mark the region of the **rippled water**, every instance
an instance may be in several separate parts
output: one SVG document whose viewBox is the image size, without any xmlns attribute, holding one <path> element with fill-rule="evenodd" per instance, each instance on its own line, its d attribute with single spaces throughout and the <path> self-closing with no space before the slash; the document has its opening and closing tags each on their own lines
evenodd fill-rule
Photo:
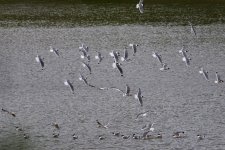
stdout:
<svg viewBox="0 0 225 150">
<path fill-rule="evenodd" d="M 223 23 L 203 24 L 195 25 L 197 37 L 190 33 L 190 27 L 186 25 L 169 25 L 159 22 L 153 25 L 150 21 L 140 25 L 136 22 L 123 23 L 119 21 L 117 26 L 109 19 L 110 25 L 99 25 L 98 20 L 92 27 L 91 22 L 86 21 L 90 26 L 84 27 L 77 23 L 75 27 L 68 28 L 68 21 L 64 27 L 61 23 L 59 28 L 53 27 L 48 24 L 37 23 L 35 29 L 32 23 L 27 25 L 24 21 L 19 21 L 23 27 L 17 27 L 18 20 L 12 19 L 14 21 L 6 21 L 0 30 L 0 65 L 0 102 L 2 107 L 16 113 L 15 118 L 1 111 L 0 124 L 0 149 L 102 149 L 194 149 L 203 150 L 224 149 L 225 145 L 224 128 L 225 120 L 224 83 L 214 84 L 216 70 L 225 81 L 224 59 L 225 55 L 225 27 Z M 116 50 L 123 54 L 123 48 L 130 43 L 135 43 L 139 44 L 136 56 L 132 56 L 132 50 L 128 49 L 132 61 L 121 63 L 124 70 L 124 77 L 121 77 L 118 71 L 112 68 L 112 58 L 108 55 L 112 50 Z M 121 89 L 125 89 L 125 84 L 129 84 L 132 94 L 136 93 L 139 87 L 143 90 L 143 109 L 134 97 L 124 97 L 119 92 L 111 90 L 107 91 L 101 91 L 87 86 L 78 79 L 80 71 L 90 83 L 99 87 L 108 87 L 115 86 Z M 162 133 L 163 139 L 145 140 L 124 139 L 112 135 L 110 131 L 117 131 L 127 135 L 137 134 L 142 135 L 141 127 L 149 122 L 155 122 L 155 130 L 152 134 Z M 82 42 L 89 46 L 91 59 L 92 74 L 90 75 L 86 69 L 82 68 L 80 54 L 78 48 Z M 171 70 L 159 71 L 160 66 L 156 59 L 151 56 L 153 51 L 157 52 L 162 55 L 163 61 L 167 63 Z M 186 67 L 178 52 L 184 44 L 191 59 L 190 67 Z M 64 79 L 68 79 L 73 83 L 75 90 L 74 96 L 63 83 Z M 209 72 L 210 81 L 206 81 L 198 72 L 201 66 Z M 60 134 L 58 138 L 53 138 L 52 134 L 54 131 L 53 122 L 57 122 L 60 127 Z M 37 54 L 44 58 L 45 66 L 44 70 L 34 61 Z M 60 53 L 59 59 L 49 51 L 50 44 L 58 48 Z M 185 138 L 176 139 L 172 137 L 174 131 L 185 131 Z M 96 51 L 100 51 L 104 57 L 102 63 L 98 64 L 94 58 Z M 105 124 L 109 123 L 109 129 L 102 129 L 97 127 L 96 119 Z M 146 117 L 135 120 L 137 114 L 147 110 L 151 111 Z M 203 141 L 197 141 L 197 134 L 206 135 Z M 16 131 L 15 126 L 23 127 L 23 132 Z M 73 140 L 72 136 L 73 132 L 78 136 L 78 140 Z M 23 133 L 30 135 L 29 139 L 23 139 Z M 103 135 L 105 139 L 99 140 L 98 135 Z M 134 13 L 140 16 L 134 8 Z M 83 6 L 90 7 L 90 3 Z M 216 16 L 213 20 L 219 20 Z"/>
</svg>

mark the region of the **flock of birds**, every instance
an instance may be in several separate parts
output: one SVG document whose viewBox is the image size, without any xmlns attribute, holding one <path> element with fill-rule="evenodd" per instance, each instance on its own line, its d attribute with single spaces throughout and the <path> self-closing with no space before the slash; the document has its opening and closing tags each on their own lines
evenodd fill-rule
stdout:
<svg viewBox="0 0 225 150">
<path fill-rule="evenodd" d="M 109 132 L 113 135 L 125 139 L 131 138 L 136 139 L 144 139 L 142 140 L 151 139 L 161 139 L 163 135 L 159 133 L 154 135 L 148 133 L 155 131 L 153 127 L 154 123 L 149 123 L 141 128 L 144 132 L 143 134 L 139 135 L 133 134 L 129 135 L 125 135 L 119 132 Z M 140 87 L 137 91 L 134 95 L 130 93 L 130 88 L 128 84 L 126 84 L 126 89 L 122 90 L 115 87 L 97 87 L 88 83 L 87 78 L 85 78 L 80 72 L 79 76 L 79 80 L 85 83 L 86 85 L 99 90 L 115 90 L 121 92 L 123 96 L 133 96 L 139 102 L 141 107 L 143 107 L 143 98 Z M 124 62 L 133 61 L 129 57 L 128 48 L 125 47 L 123 56 L 120 56 L 120 53 L 116 51 L 113 51 L 109 53 L 112 59 L 112 68 L 117 69 L 120 76 L 124 77 L 123 69 L 121 63 Z M 90 65 L 89 47 L 83 44 L 79 48 L 80 56 L 83 61 L 81 61 L 81 66 L 87 69 L 90 74 L 92 74 L 92 69 Z M 153 52 L 152 55 L 161 65 L 160 71 L 165 71 L 170 69 L 167 64 L 163 62 L 161 55 L 156 52 Z M 188 56 L 184 46 L 179 51 L 183 61 L 189 67 L 191 59 Z M 69 88 L 73 95 L 75 91 L 73 84 L 67 78 L 63 81 L 65 86 Z M 53 123 L 54 130 L 53 131 L 53 137 L 55 138 L 59 137 L 60 129 L 59 125 L 57 123 Z M 37 55 L 36 58 L 36 62 L 40 64 L 43 71 L 45 67 L 44 59 L 41 56 Z M 185 137 L 184 131 L 177 131 L 171 136 L 175 138 L 180 138 Z M 133 43 L 128 45 L 133 52 L 133 57 L 137 53 L 138 45 Z M 199 71 L 200 74 L 203 75 L 206 80 L 209 81 L 208 72 L 202 67 Z M 144 12 L 143 0 L 140 0 L 136 6 L 139 10 L 141 14 Z M 109 129 L 109 123 L 104 125 L 98 120 L 96 120 L 96 125 L 100 128 Z M 94 58 L 98 61 L 98 64 L 100 64 L 104 58 L 100 52 L 97 52 L 97 54 Z M 59 50 L 50 46 L 50 52 L 55 54 L 58 58 L 60 56 Z M 220 77 L 216 71 L 215 75 L 215 79 L 214 83 L 218 84 L 223 82 Z M 149 111 L 145 111 L 138 114 L 136 119 L 140 117 L 145 117 Z M 5 112 L 14 117 L 16 117 L 15 113 L 2 108 L 2 111 Z M 194 26 L 189 22 L 190 27 L 191 29 L 191 33 L 196 36 L 196 32 Z M 197 134 L 198 141 L 204 139 L 204 135 Z M 79 138 L 75 133 L 71 136 L 75 140 Z M 105 139 L 104 135 L 99 135 L 99 140 Z M 19 131 L 23 131 L 23 128 L 15 127 Z M 28 134 L 24 134 L 24 138 L 29 138 Z"/>
</svg>

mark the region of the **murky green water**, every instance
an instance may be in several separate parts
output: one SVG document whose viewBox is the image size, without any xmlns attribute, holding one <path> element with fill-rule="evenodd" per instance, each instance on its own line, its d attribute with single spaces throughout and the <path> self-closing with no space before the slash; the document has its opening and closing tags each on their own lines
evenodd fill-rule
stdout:
<svg viewBox="0 0 225 150">
<path fill-rule="evenodd" d="M 121 2 L 115 1 L 80 1 L 65 1 L 67 2 L 57 1 L 53 2 L 49 1 L 45 2 L 37 1 L 12 1 L 4 1 L 0 2 L 0 26 L 5 27 L 14 27 L 21 26 L 26 27 L 37 26 L 52 27 L 50 26 L 63 27 L 85 26 L 102 25 L 121 25 L 125 24 L 152 25 L 164 24 L 177 25 L 186 25 L 188 20 L 196 24 L 197 24 L 225 23 L 225 2 L 220 1 L 218 0 L 213 3 L 211 1 L 195 3 L 190 3 L 193 1 L 185 2 L 180 2 L 176 0 L 164 2 L 164 1 L 145 1 L 145 13 L 141 15 L 135 7 L 137 1 L 125 1 Z"/>
</svg>

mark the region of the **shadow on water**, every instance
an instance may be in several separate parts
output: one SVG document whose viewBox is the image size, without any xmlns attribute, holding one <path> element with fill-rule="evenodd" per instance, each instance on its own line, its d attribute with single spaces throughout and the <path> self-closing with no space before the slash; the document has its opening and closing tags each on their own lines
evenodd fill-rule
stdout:
<svg viewBox="0 0 225 150">
<path fill-rule="evenodd" d="M 225 23 L 225 2 L 220 0 L 213 1 L 209 0 L 204 1 L 200 0 L 196 1 L 191 0 L 187 1 L 169 0 L 165 1 L 162 0 L 158 1 L 154 0 L 150 1 L 145 1 L 145 11 L 143 15 L 139 13 L 135 6 L 138 0 L 123 0 L 122 2 L 117 0 L 99 0 L 95 1 L 87 0 L 69 0 L 65 1 L 59 0 L 54 1 L 52 0 L 45 1 L 37 0 L 32 0 L 32 2 L 27 0 L 17 1 L 19 0 L 11 0 L 7 1 L 0 1 L 0 27 L 16 27 L 20 26 L 27 27 L 34 26 L 41 27 L 39 26 L 49 27 L 53 26 L 58 27 L 90 26 L 107 25 L 121 25 L 125 24 L 148 25 L 157 25 L 161 24 L 164 25 L 168 24 L 175 25 L 187 25 L 187 21 L 191 21 L 195 24 L 201 25 L 215 23 Z"/>
</svg>

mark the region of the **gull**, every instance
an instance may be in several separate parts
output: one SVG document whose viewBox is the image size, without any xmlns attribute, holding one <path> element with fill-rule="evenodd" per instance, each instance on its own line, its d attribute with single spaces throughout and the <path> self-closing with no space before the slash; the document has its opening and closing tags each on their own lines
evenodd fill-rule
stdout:
<svg viewBox="0 0 225 150">
<path fill-rule="evenodd" d="M 108 122 L 106 125 L 104 125 L 97 120 L 96 121 L 97 123 L 99 128 L 103 128 L 107 129 L 109 124 Z"/>
<path fill-rule="evenodd" d="M 86 52 L 86 54 L 89 50 L 88 46 L 85 46 L 83 43 L 80 47 L 79 45 L 79 50 L 82 51 L 82 50 Z"/>
<path fill-rule="evenodd" d="M 148 131 L 154 131 L 153 125 L 156 123 L 149 123 L 149 124 L 142 127 L 141 130 Z"/>
<path fill-rule="evenodd" d="M 80 72 L 79 76 L 79 80 L 82 81 L 87 85 L 92 87 L 96 87 L 92 85 L 87 82 L 87 78 L 85 78 Z"/>
<path fill-rule="evenodd" d="M 57 125 L 59 124 L 55 122 L 51 124 L 53 125 L 51 126 L 53 126 L 57 129 L 60 129 L 59 125 Z"/>
<path fill-rule="evenodd" d="M 50 52 L 52 52 L 56 54 L 58 57 L 59 55 L 58 49 L 56 49 L 51 46 L 50 47 Z"/>
<path fill-rule="evenodd" d="M 139 9 L 140 13 L 143 13 L 144 11 L 143 0 L 140 0 L 138 4 L 136 4 L 136 8 Z"/>
<path fill-rule="evenodd" d="M 128 56 L 128 52 L 126 48 L 124 48 L 124 57 L 121 57 L 121 61 L 129 61 Z"/>
<path fill-rule="evenodd" d="M 179 138 L 184 137 L 184 131 L 177 131 L 179 132 L 174 132 L 173 135 L 174 138 Z"/>
<path fill-rule="evenodd" d="M 97 89 L 101 90 L 108 90 L 110 88 L 106 87 L 101 87 Z"/>
<path fill-rule="evenodd" d="M 224 81 L 220 79 L 220 74 L 219 76 L 217 71 L 215 74 L 216 76 L 216 80 L 213 82 L 217 84 L 220 83 L 224 82 Z"/>
<path fill-rule="evenodd" d="M 186 62 L 186 66 L 189 66 L 190 65 L 190 61 L 191 59 L 187 57 L 186 52 L 187 52 L 189 51 L 184 51 L 184 45 L 180 51 L 179 49 L 179 54 L 180 52 L 183 56 L 182 60 L 185 62 Z"/>
<path fill-rule="evenodd" d="M 208 82 L 209 80 L 208 76 L 208 72 L 206 72 L 202 67 L 201 70 L 199 72 L 200 74 L 204 74 L 203 75 Z"/>
<path fill-rule="evenodd" d="M 112 56 L 114 58 L 114 62 L 117 63 L 119 62 L 119 53 L 114 51 L 113 49 L 113 51 L 109 53 L 111 57 Z"/>
<path fill-rule="evenodd" d="M 81 62 L 83 67 L 89 68 L 88 69 L 91 75 L 91 69 L 90 65 L 84 62 Z"/>
<path fill-rule="evenodd" d="M 80 51 L 83 52 L 83 55 L 80 56 L 82 59 L 87 58 L 87 59 L 90 63 L 90 57 L 85 50 L 81 49 Z"/>
<path fill-rule="evenodd" d="M 188 21 L 189 24 L 191 28 L 191 33 L 194 33 L 195 37 L 197 35 L 195 29 L 190 21 Z"/>
<path fill-rule="evenodd" d="M 43 71 L 44 65 L 44 63 L 42 58 L 38 55 L 35 57 L 37 63 L 40 63 L 41 65 Z"/>
<path fill-rule="evenodd" d="M 132 136 L 133 139 L 141 139 L 141 136 L 138 136 L 134 134 Z"/>
<path fill-rule="evenodd" d="M 113 135 L 119 137 L 120 136 L 120 132 L 111 132 Z"/>
<path fill-rule="evenodd" d="M 197 136 L 198 140 L 203 140 L 204 139 L 204 135 L 202 135 L 198 134 Z"/>
<path fill-rule="evenodd" d="M 74 94 L 74 88 L 70 81 L 69 80 L 65 80 L 64 83 L 65 86 L 69 86 L 72 93 Z"/>
<path fill-rule="evenodd" d="M 134 95 L 135 99 L 138 99 L 141 105 L 142 107 L 143 105 L 143 101 L 142 100 L 143 96 L 141 94 L 141 89 L 139 87 L 138 93 Z"/>
<path fill-rule="evenodd" d="M 160 69 L 161 71 L 165 70 L 169 70 L 171 68 L 167 67 L 167 64 L 166 63 L 162 63 L 162 67 Z"/>
<path fill-rule="evenodd" d="M 119 63 L 115 63 L 115 62 L 112 64 L 113 68 L 117 68 L 119 71 L 122 77 L 123 75 L 123 71 Z"/>
<path fill-rule="evenodd" d="M 72 136 L 74 140 L 78 139 L 78 136 L 74 133 Z"/>
<path fill-rule="evenodd" d="M 153 52 L 152 55 L 155 59 L 156 57 L 158 61 L 162 64 L 163 63 L 162 60 L 161 55 L 157 54 L 159 53 Z"/>
<path fill-rule="evenodd" d="M 5 112 L 6 112 L 14 117 L 16 117 L 16 116 L 15 112 L 11 112 L 3 108 L 2 107 L 2 111 Z"/>
<path fill-rule="evenodd" d="M 144 112 L 137 114 L 135 121 L 136 120 L 140 117 L 146 117 L 148 112 L 149 112 L 149 110 Z"/>
<path fill-rule="evenodd" d="M 120 136 L 124 139 L 127 139 L 131 136 L 122 135 Z"/>
<path fill-rule="evenodd" d="M 118 90 L 116 91 L 122 92 L 124 97 L 127 96 L 131 96 L 130 92 L 130 88 L 126 83 L 126 91 L 124 92 L 121 90 L 115 87 L 111 87 L 111 89 Z"/>
<path fill-rule="evenodd" d="M 104 58 L 101 54 L 100 52 L 96 52 L 99 53 L 95 56 L 96 57 L 94 58 L 99 60 L 98 63 L 99 65 L 100 63 L 103 59 Z"/>
<path fill-rule="evenodd" d="M 130 48 L 131 46 L 134 52 L 133 55 L 134 57 L 137 51 L 137 46 L 140 46 L 137 44 L 131 44 L 133 43 L 129 44 Z"/>
</svg>

